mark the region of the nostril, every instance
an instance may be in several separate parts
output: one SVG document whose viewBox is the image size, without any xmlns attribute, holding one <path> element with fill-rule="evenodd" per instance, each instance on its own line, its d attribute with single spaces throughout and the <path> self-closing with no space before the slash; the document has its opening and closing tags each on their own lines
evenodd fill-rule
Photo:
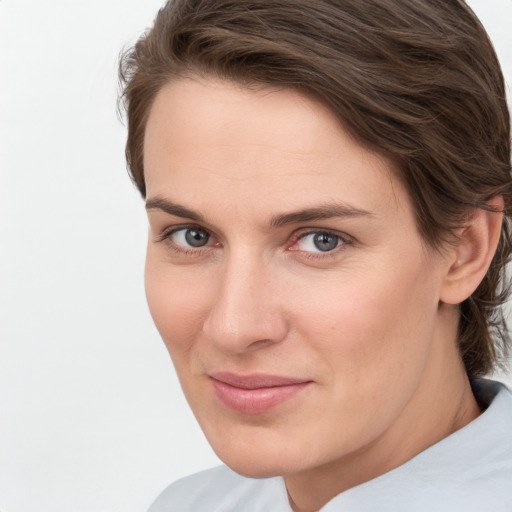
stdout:
<svg viewBox="0 0 512 512">
<path fill-rule="evenodd" d="M 270 339 L 260 339 L 262 340 L 257 340 L 251 343 L 248 347 L 249 350 L 254 349 L 254 350 L 262 348 L 266 347 L 265 346 L 274 344 L 275 342 Z"/>
</svg>

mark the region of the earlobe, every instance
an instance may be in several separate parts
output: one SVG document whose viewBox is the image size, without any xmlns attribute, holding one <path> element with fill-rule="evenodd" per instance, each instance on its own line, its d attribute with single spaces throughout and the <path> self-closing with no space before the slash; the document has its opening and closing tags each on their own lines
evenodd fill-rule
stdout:
<svg viewBox="0 0 512 512">
<path fill-rule="evenodd" d="M 477 208 L 471 214 L 465 227 L 460 230 L 459 237 L 454 246 L 454 251 L 450 251 L 451 259 L 447 273 L 444 280 L 440 298 L 441 302 L 448 304 L 459 304 L 468 298 L 476 289 L 484 277 L 490 265 L 499 241 L 503 216 L 503 197 L 499 196 L 487 201 L 488 210 Z"/>
</svg>

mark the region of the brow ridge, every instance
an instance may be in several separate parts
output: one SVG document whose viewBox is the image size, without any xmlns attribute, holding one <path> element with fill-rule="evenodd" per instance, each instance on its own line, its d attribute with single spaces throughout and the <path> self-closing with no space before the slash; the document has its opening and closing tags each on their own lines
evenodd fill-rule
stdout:
<svg viewBox="0 0 512 512">
<path fill-rule="evenodd" d="M 274 228 L 282 227 L 289 224 L 316 221 L 339 217 L 363 217 L 374 215 L 369 211 L 342 204 L 334 203 L 327 204 L 292 212 L 278 215 L 271 217 L 270 226 Z"/>
<path fill-rule="evenodd" d="M 269 223 L 271 228 L 279 228 L 291 224 L 316 221 L 339 217 L 356 217 L 373 216 L 371 212 L 348 205 L 336 203 L 328 203 L 326 204 L 287 213 L 279 214 L 272 217 Z M 193 220 L 199 222 L 205 222 L 204 217 L 199 213 L 184 206 L 157 196 L 146 201 L 146 210 L 158 209 L 172 215 Z"/>
<path fill-rule="evenodd" d="M 151 198 L 147 200 L 145 206 L 146 210 L 158 209 L 163 211 L 168 214 L 180 217 L 189 219 L 200 222 L 204 222 L 204 219 L 202 215 L 186 207 L 173 202 L 158 196 L 157 197 Z"/>
</svg>

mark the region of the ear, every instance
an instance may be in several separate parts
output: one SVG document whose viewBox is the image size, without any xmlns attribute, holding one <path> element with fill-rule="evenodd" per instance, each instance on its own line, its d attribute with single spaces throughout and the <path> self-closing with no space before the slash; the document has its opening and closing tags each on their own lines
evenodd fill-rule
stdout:
<svg viewBox="0 0 512 512">
<path fill-rule="evenodd" d="M 454 246 L 453 250 L 449 251 L 449 268 L 444 280 L 441 291 L 440 300 L 447 304 L 459 304 L 468 298 L 476 289 L 484 277 L 490 265 L 498 244 L 501 232 L 504 204 L 502 196 L 498 196 L 487 201 L 490 211 L 477 208 L 471 214 L 466 225 L 458 233 L 459 237 Z"/>
</svg>

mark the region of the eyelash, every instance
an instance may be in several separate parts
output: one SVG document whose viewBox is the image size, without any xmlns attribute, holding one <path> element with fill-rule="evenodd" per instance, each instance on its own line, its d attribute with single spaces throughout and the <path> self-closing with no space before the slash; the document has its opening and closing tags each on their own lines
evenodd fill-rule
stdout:
<svg viewBox="0 0 512 512">
<path fill-rule="evenodd" d="M 331 230 L 314 228 L 303 228 L 293 234 L 290 243 L 286 245 L 289 251 L 300 253 L 302 258 L 313 259 L 326 259 L 334 257 L 347 246 L 354 244 L 354 239 L 346 234 Z M 182 246 L 172 241 L 172 236 L 179 231 L 188 230 L 197 230 L 205 232 L 211 237 L 211 233 L 206 229 L 198 225 L 186 225 L 174 226 L 165 230 L 156 240 L 159 243 L 163 242 L 174 252 L 187 256 L 199 256 L 203 254 L 205 250 L 211 250 L 211 248 L 221 246 L 219 242 L 195 248 Z M 305 251 L 298 249 L 289 249 L 301 240 L 310 235 L 327 235 L 339 238 L 339 245 L 331 250 L 322 252 Z"/>
<path fill-rule="evenodd" d="M 213 245 L 207 245 L 197 248 L 181 246 L 172 241 L 172 236 L 179 231 L 193 230 L 204 231 L 211 237 L 211 233 L 206 229 L 198 225 L 186 225 L 174 226 L 163 231 L 156 241 L 159 243 L 164 242 L 168 248 L 172 250 L 173 252 L 187 256 L 200 256 L 206 249 L 210 249 Z M 214 244 L 214 246 L 221 245 L 219 244 Z"/>
<path fill-rule="evenodd" d="M 354 244 L 354 239 L 347 234 L 327 229 L 306 229 L 299 232 L 300 233 L 292 235 L 292 242 L 288 247 L 290 251 L 300 253 L 302 258 L 324 260 L 338 256 L 340 251 L 342 251 L 347 248 L 345 247 Z M 298 249 L 290 249 L 296 243 L 310 235 L 326 235 L 338 238 L 338 245 L 330 251 L 305 251 Z"/>
</svg>

